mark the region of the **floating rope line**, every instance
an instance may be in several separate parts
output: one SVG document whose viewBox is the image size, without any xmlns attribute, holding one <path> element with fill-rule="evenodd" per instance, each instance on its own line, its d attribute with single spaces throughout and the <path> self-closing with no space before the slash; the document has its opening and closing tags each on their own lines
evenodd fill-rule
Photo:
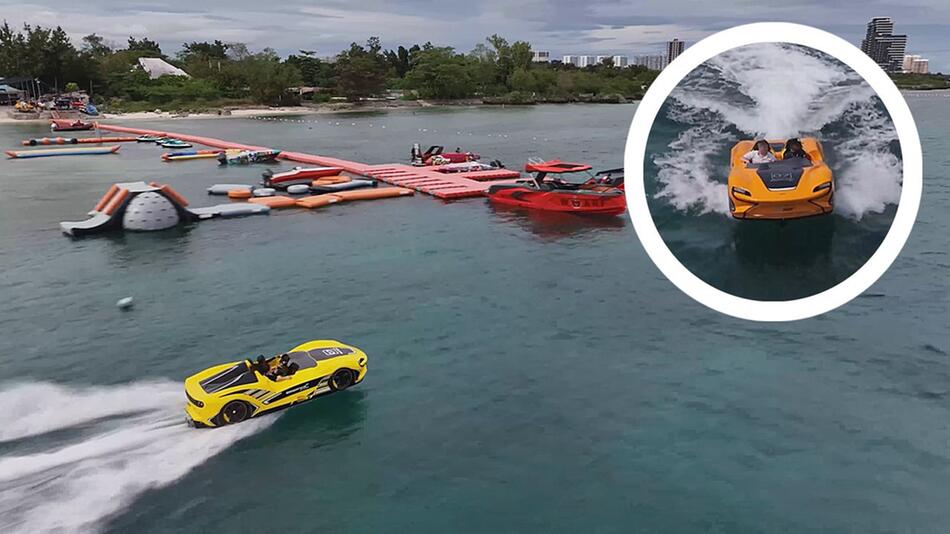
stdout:
<svg viewBox="0 0 950 534">
<path fill-rule="evenodd" d="M 290 119 L 281 117 L 265 116 L 248 116 L 247 119 L 264 121 L 288 123 L 320 125 L 324 122 L 318 119 Z M 465 131 L 457 130 L 454 135 L 463 136 L 483 136 L 508 139 L 515 134 L 497 132 L 492 133 Z M 343 122 L 331 120 L 327 120 L 326 124 L 332 126 L 343 126 L 358 127 L 365 126 L 371 128 L 387 129 L 387 124 L 377 125 L 374 123 L 364 123 L 352 122 L 348 125 Z M 439 129 L 420 128 L 415 129 L 421 133 L 439 133 Z M 539 137 L 533 136 L 532 140 L 537 141 Z M 548 137 L 543 139 L 545 142 L 549 141 Z"/>
</svg>

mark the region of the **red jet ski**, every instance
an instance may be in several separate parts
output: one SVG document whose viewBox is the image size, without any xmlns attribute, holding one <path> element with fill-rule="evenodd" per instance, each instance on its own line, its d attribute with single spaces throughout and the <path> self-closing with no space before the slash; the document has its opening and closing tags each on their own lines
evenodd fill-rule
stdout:
<svg viewBox="0 0 950 534">
<path fill-rule="evenodd" d="M 501 184 L 493 185 L 486 191 L 490 201 L 500 204 L 549 211 L 606 215 L 619 215 L 627 209 L 623 189 L 623 173 L 621 168 L 590 175 L 591 165 L 552 160 L 543 162 L 529 162 L 525 167 L 526 172 L 535 173 L 534 180 L 522 180 L 512 184 Z M 561 175 L 584 173 L 585 181 L 565 181 Z"/>
<path fill-rule="evenodd" d="M 272 187 L 283 189 L 291 185 L 301 184 L 310 185 L 313 180 L 324 177 L 339 175 L 344 169 L 337 167 L 312 167 L 308 168 L 296 167 L 289 171 L 278 173 L 274 173 L 270 170 L 263 172 L 263 184 L 267 187 Z"/>
<path fill-rule="evenodd" d="M 70 131 L 84 131 L 93 129 L 95 123 L 89 123 L 78 120 L 73 121 L 65 119 L 51 119 L 51 130 L 55 132 Z"/>
</svg>

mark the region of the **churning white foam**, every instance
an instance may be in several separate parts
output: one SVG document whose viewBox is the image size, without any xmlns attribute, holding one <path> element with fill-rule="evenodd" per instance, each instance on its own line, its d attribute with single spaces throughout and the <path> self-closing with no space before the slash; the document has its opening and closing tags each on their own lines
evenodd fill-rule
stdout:
<svg viewBox="0 0 950 534">
<path fill-rule="evenodd" d="M 0 532 L 88 532 L 97 530 L 104 520 L 125 508 L 143 491 L 167 485 L 181 478 L 192 469 L 237 441 L 266 427 L 274 418 L 255 419 L 232 427 L 210 430 L 196 430 L 186 426 L 183 411 L 183 391 L 180 383 L 153 382 L 115 386 L 72 388 L 43 383 L 8 386 L 0 392 L 0 443 L 13 444 L 14 451 L 35 442 L 41 443 L 44 435 L 59 431 L 67 433 L 73 431 L 82 436 L 66 443 L 59 443 L 46 450 L 0 456 Z"/>
<path fill-rule="evenodd" d="M 670 119 L 689 126 L 670 145 L 670 150 L 654 158 L 660 184 L 658 195 L 679 210 L 728 213 L 725 182 L 729 162 L 714 161 L 736 141 L 736 129 L 750 138 L 822 137 L 818 132 L 832 123 L 843 123 L 849 130 L 823 142 L 835 150 L 838 212 L 859 219 L 868 212 L 881 212 L 887 205 L 899 202 L 902 172 L 900 159 L 890 152 L 890 144 L 898 138 L 887 113 L 878 104 L 875 92 L 858 74 L 837 61 L 802 48 L 780 44 L 760 44 L 735 49 L 715 57 L 685 78 L 671 95 Z"/>
</svg>

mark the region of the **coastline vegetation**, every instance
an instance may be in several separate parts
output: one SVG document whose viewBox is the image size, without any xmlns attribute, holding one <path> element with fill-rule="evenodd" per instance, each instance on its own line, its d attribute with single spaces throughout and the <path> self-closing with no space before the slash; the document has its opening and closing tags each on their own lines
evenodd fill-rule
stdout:
<svg viewBox="0 0 950 534">
<path fill-rule="evenodd" d="M 530 104 L 540 102 L 620 102 L 640 98 L 658 73 L 642 67 L 615 68 L 608 59 L 604 64 L 581 69 L 570 65 L 533 63 L 531 45 L 524 41 L 510 42 L 495 34 L 468 53 L 428 43 L 384 50 L 378 38 L 372 37 L 362 44 L 354 43 L 329 60 L 318 57 L 314 51 L 302 50 L 283 59 L 272 49 L 251 52 L 245 44 L 217 41 L 184 43 L 176 55 L 168 55 L 152 39 L 130 37 L 124 45 L 110 43 L 95 33 L 85 36 L 76 48 L 63 29 L 26 25 L 17 32 L 5 22 L 0 27 L 0 77 L 38 79 L 46 90 L 86 89 L 96 104 L 108 111 L 142 111 L 154 109 L 192 111 L 243 105 L 294 105 L 309 101 L 320 103 L 336 99 L 357 102 L 367 98 L 399 95 L 404 99 L 431 99 L 441 101 L 478 101 L 497 104 Z M 161 58 L 188 73 L 190 77 L 168 76 L 152 79 L 136 65 L 140 57 Z M 309 88 L 304 92 L 288 90 L 297 87 Z"/>
<path fill-rule="evenodd" d="M 343 100 L 355 103 L 373 97 L 508 104 L 587 102 L 619 103 L 640 98 L 659 73 L 640 66 L 614 67 L 610 58 L 595 66 L 583 68 L 557 63 L 533 63 L 531 44 L 492 35 L 467 53 L 429 42 L 385 51 L 378 38 L 372 37 L 362 44 L 354 43 L 331 59 L 319 58 L 314 50 L 302 50 L 283 59 L 271 48 L 253 52 L 245 44 L 214 41 L 184 43 L 175 56 L 168 55 L 152 39 L 130 37 L 123 46 L 111 43 L 95 33 L 85 36 L 76 48 L 63 29 L 28 25 L 17 31 L 4 22 L 0 27 L 0 77 L 41 80 L 44 90 L 88 90 L 94 102 L 106 111 L 197 111 L 253 105 L 292 105 Z M 942 75 L 892 74 L 892 78 L 901 89 L 950 89 L 950 79 Z M 161 58 L 189 73 L 190 77 L 168 76 L 152 79 L 136 65 L 140 57 Z M 306 91 L 289 90 L 305 86 Z"/>
<path fill-rule="evenodd" d="M 891 77 L 899 89 L 910 90 L 925 90 L 950 89 L 950 77 L 937 73 L 939 74 L 892 74 Z"/>
</svg>

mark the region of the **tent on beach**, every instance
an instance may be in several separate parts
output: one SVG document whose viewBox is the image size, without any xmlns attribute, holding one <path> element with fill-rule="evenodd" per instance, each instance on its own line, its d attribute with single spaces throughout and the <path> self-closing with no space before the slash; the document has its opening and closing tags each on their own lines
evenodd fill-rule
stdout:
<svg viewBox="0 0 950 534">
<path fill-rule="evenodd" d="M 150 79 L 156 79 L 165 75 L 191 77 L 184 71 L 174 66 L 159 58 L 151 58 L 141 57 L 138 61 L 140 67 L 149 75 Z"/>
<path fill-rule="evenodd" d="M 12 105 L 22 98 L 24 91 L 15 88 L 9 85 L 4 84 L 0 84 L 0 105 Z"/>
</svg>

